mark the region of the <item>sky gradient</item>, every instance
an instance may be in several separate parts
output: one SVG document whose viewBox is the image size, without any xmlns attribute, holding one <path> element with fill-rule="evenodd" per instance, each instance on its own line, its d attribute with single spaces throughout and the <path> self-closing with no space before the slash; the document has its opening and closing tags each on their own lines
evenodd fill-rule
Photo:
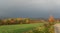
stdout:
<svg viewBox="0 0 60 33">
<path fill-rule="evenodd" d="M 49 17 L 50 13 L 51 14 L 56 18 L 60 18 L 60 0 L 0 0 L 0 16 L 9 17 L 27 17 L 34 18 L 38 18 L 42 17 L 45 18 Z"/>
</svg>

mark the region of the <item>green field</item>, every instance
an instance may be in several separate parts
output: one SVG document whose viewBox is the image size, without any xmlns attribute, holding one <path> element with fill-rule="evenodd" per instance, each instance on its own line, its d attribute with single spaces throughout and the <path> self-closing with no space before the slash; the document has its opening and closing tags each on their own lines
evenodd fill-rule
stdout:
<svg viewBox="0 0 60 33">
<path fill-rule="evenodd" d="M 12 25 L 8 25 L 0 26 L 0 33 L 20 33 L 31 30 L 32 29 L 43 25 L 43 23 L 35 23 L 33 24 L 24 24 Z"/>
</svg>

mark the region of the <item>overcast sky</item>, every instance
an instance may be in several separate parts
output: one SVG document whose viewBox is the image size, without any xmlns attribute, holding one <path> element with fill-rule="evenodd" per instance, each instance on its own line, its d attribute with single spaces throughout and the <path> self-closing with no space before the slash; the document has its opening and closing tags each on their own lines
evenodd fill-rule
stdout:
<svg viewBox="0 0 60 33">
<path fill-rule="evenodd" d="M 0 16 L 9 17 L 30 17 L 34 18 L 45 17 L 43 18 L 48 17 L 50 16 L 48 15 L 52 14 L 54 17 L 59 18 L 60 18 L 60 0 L 0 0 Z"/>
</svg>

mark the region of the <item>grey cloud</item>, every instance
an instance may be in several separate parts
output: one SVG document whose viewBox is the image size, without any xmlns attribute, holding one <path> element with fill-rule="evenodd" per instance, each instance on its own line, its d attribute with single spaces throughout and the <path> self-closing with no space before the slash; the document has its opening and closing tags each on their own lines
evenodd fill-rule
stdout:
<svg viewBox="0 0 60 33">
<path fill-rule="evenodd" d="M 0 16 L 5 16 L 16 17 L 20 16 L 18 17 L 45 17 L 43 16 L 48 17 L 51 11 L 53 15 L 55 15 L 56 18 L 57 14 L 59 15 L 60 13 L 59 14 L 60 10 L 60 5 L 59 7 L 60 3 L 59 1 L 60 1 L 60 0 L 4 0 L 0 0 Z"/>
</svg>

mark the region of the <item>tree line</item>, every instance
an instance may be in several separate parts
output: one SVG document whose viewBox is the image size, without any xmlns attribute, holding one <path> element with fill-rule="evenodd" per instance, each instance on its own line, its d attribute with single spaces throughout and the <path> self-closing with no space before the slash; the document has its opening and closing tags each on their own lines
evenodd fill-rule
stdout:
<svg viewBox="0 0 60 33">
<path fill-rule="evenodd" d="M 29 24 L 29 20 L 31 19 L 27 18 L 21 20 L 13 19 L 8 20 L 10 19 L 0 19 L 0 25 L 5 25 L 16 24 Z"/>
</svg>

